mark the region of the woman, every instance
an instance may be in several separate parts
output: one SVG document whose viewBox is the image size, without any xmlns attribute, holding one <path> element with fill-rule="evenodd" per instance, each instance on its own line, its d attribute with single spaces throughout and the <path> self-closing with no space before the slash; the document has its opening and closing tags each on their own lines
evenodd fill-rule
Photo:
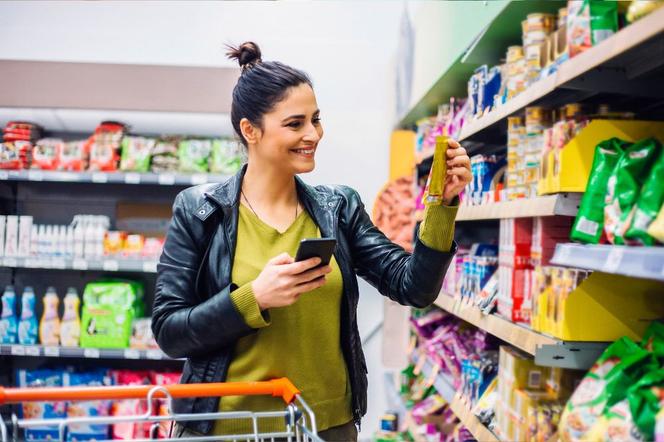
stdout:
<svg viewBox="0 0 664 442">
<path fill-rule="evenodd" d="M 311 81 L 305 73 L 277 62 L 262 62 L 259 48 L 251 41 L 229 51 L 229 57 L 238 61 L 243 71 L 234 89 L 231 117 L 234 128 L 248 152 L 248 164 L 226 183 L 197 186 L 179 193 L 173 207 L 173 217 L 158 268 L 157 288 L 153 312 L 153 331 L 160 346 L 170 357 L 187 358 L 181 383 L 266 380 L 285 376 L 291 379 L 314 410 L 321 437 L 325 440 L 356 441 L 358 424 L 366 411 L 367 392 L 366 365 L 357 326 L 358 274 L 387 296 L 404 305 L 426 307 L 436 299 L 446 270 L 456 250 L 452 240 L 456 208 L 451 205 L 471 177 L 469 158 L 457 142 L 450 142 L 443 205 L 428 209 L 412 256 L 391 242 L 373 225 L 356 191 L 344 186 L 308 186 L 296 176 L 314 170 L 316 149 L 324 133 Z M 283 409 L 280 399 L 268 397 L 191 398 L 175 402 L 175 412 L 194 413 L 239 410 L 265 411 Z M 334 237 L 338 244 L 331 264 L 320 268 L 318 258 L 293 262 L 301 238 Z M 249 430 L 245 427 L 206 421 L 182 423 L 177 429 L 178 436 L 190 434 L 230 434 Z M 260 431 L 279 431 L 284 425 L 279 420 L 262 426 Z"/>
</svg>

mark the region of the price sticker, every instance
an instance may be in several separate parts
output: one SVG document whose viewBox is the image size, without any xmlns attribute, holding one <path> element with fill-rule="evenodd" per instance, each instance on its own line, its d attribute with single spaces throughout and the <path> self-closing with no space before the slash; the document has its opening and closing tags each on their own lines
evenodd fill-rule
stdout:
<svg viewBox="0 0 664 442">
<path fill-rule="evenodd" d="M 91 348 L 85 348 L 83 354 L 85 358 L 92 358 L 96 359 L 100 358 L 100 351 L 99 349 Z"/>
<path fill-rule="evenodd" d="M 25 348 L 24 346 L 20 345 L 12 345 L 11 348 L 11 355 L 16 356 L 25 356 L 26 353 Z"/>
<path fill-rule="evenodd" d="M 414 375 L 419 376 L 425 363 L 426 363 L 426 355 L 424 354 L 420 354 L 416 364 L 414 368 L 413 373 Z"/>
<path fill-rule="evenodd" d="M 127 173 L 126 172 L 124 181 L 128 184 L 140 184 L 141 180 L 141 178 L 140 174 L 136 173 Z"/>
<path fill-rule="evenodd" d="M 64 172 L 58 175 L 58 176 L 61 181 L 66 182 L 78 182 L 80 178 L 80 174 L 76 173 L 66 172 Z"/>
<path fill-rule="evenodd" d="M 613 247 L 610 251 L 608 255 L 605 263 L 602 270 L 608 273 L 613 273 L 619 269 L 624 253 L 624 249 L 621 247 Z"/>
<path fill-rule="evenodd" d="M 64 269 L 68 266 L 66 266 L 66 262 L 64 258 L 54 258 L 51 262 L 51 268 L 58 269 Z"/>
<path fill-rule="evenodd" d="M 161 185 L 171 185 L 175 184 L 175 176 L 172 174 L 159 174 L 158 177 L 158 183 Z"/>
<path fill-rule="evenodd" d="M 44 175 L 42 171 L 36 170 L 32 170 L 28 172 L 28 180 L 31 181 L 39 181 L 39 182 L 43 181 L 44 177 Z"/>
<path fill-rule="evenodd" d="M 9 176 L 9 173 L 5 171 L 0 171 L 0 180 L 8 180 Z"/>
<path fill-rule="evenodd" d="M 48 357 L 59 357 L 60 355 L 60 349 L 59 347 L 47 346 L 48 347 L 44 347 L 44 355 Z"/>
<path fill-rule="evenodd" d="M 88 265 L 87 261 L 84 260 L 79 258 L 80 259 L 74 259 L 72 262 L 72 268 L 76 270 L 86 270 L 88 269 Z"/>
<path fill-rule="evenodd" d="M 29 268 L 36 268 L 40 267 L 40 261 L 37 259 L 30 258 L 26 258 L 24 262 L 24 267 Z"/>
<path fill-rule="evenodd" d="M 191 184 L 194 185 L 204 184 L 208 182 L 208 178 L 207 174 L 193 174 L 191 177 Z"/>
<path fill-rule="evenodd" d="M 157 271 L 157 262 L 155 261 L 147 261 L 149 262 L 145 262 L 142 264 L 143 272 L 150 273 L 156 273 Z"/>
<path fill-rule="evenodd" d="M 127 349 L 125 350 L 124 351 L 124 358 L 127 359 L 139 359 L 140 357 L 140 353 L 138 350 L 134 349 Z"/>
<path fill-rule="evenodd" d="M 40 356 L 40 348 L 37 346 L 26 346 L 25 349 L 25 354 L 28 356 L 36 357 Z"/>
<path fill-rule="evenodd" d="M 119 264 L 117 260 L 107 260 L 103 262 L 102 269 L 105 271 L 110 271 L 114 272 L 119 270 Z"/>
<path fill-rule="evenodd" d="M 149 359 L 153 359 L 157 360 L 164 359 L 164 354 L 159 350 L 156 349 L 146 350 L 146 357 Z"/>
<path fill-rule="evenodd" d="M 107 183 L 108 181 L 108 175 L 105 173 L 99 172 L 95 172 L 91 174 L 91 179 L 93 183 Z"/>
<path fill-rule="evenodd" d="M 3 261 L 4 265 L 7 267 L 17 267 L 17 260 L 14 258 L 5 258 Z"/>
</svg>

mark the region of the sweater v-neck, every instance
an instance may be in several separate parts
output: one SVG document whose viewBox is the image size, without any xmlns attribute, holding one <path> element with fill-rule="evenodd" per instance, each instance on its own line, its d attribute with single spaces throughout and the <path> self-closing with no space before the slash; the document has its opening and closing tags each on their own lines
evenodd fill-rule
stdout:
<svg viewBox="0 0 664 442">
<path fill-rule="evenodd" d="M 243 214 L 251 218 L 256 225 L 261 228 L 274 235 L 282 236 L 287 234 L 298 225 L 302 222 L 302 220 L 305 210 L 300 211 L 295 219 L 284 231 L 280 231 L 276 228 L 269 224 L 264 221 L 253 212 L 253 210 L 242 203 L 240 203 L 239 207 Z"/>
</svg>

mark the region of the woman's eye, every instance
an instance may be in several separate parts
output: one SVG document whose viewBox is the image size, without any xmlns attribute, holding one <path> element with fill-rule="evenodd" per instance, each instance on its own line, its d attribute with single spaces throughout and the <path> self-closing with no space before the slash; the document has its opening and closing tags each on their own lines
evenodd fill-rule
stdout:
<svg viewBox="0 0 664 442">
<path fill-rule="evenodd" d="M 319 117 L 313 119 L 313 124 L 320 124 L 321 120 L 321 118 Z"/>
<path fill-rule="evenodd" d="M 293 128 L 297 128 L 300 127 L 300 122 L 296 121 L 290 123 L 286 126 Z"/>
</svg>

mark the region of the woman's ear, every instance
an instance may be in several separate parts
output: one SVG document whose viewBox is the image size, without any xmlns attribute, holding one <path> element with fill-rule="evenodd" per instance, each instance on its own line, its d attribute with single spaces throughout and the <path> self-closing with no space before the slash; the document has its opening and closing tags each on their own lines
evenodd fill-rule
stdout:
<svg viewBox="0 0 664 442">
<path fill-rule="evenodd" d="M 246 118 L 242 118 L 240 122 L 240 129 L 244 138 L 247 142 L 247 144 L 255 144 L 259 141 L 261 134 L 260 128 L 255 126 Z"/>
</svg>

